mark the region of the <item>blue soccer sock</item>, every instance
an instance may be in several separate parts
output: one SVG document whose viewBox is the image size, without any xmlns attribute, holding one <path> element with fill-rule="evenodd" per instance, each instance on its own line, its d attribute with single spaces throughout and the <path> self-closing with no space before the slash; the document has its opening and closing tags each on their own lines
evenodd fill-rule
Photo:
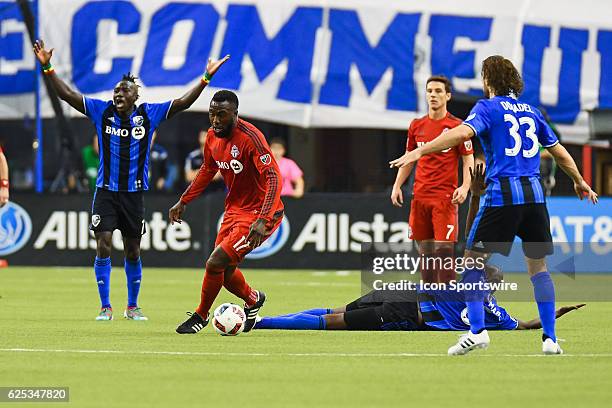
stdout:
<svg viewBox="0 0 612 408">
<path fill-rule="evenodd" d="M 259 322 L 255 326 L 256 329 L 269 329 L 292 330 L 325 330 L 326 326 L 325 320 L 322 316 L 318 316 L 300 313 L 290 316 L 285 316 L 265 317 Z"/>
<path fill-rule="evenodd" d="M 99 294 L 102 308 L 111 308 L 110 299 L 110 283 L 111 265 L 111 261 L 110 257 L 104 258 L 100 258 L 96 257 L 94 264 L 94 270 L 98 287 Z"/>
<path fill-rule="evenodd" d="M 316 308 L 314 309 L 310 309 L 294 313 L 286 314 L 278 316 L 276 317 L 289 317 L 294 316 L 300 314 L 307 314 L 317 316 L 321 316 L 327 314 L 332 314 L 332 309 Z"/>
<path fill-rule="evenodd" d="M 484 299 L 485 295 L 484 291 L 478 290 L 465 290 L 465 297 L 468 317 L 470 324 L 470 331 L 475 334 L 479 333 L 485 329 L 484 318 Z M 484 271 L 480 269 L 465 269 L 462 281 L 464 283 L 468 283 L 475 284 L 479 282 L 484 282 Z"/>
<path fill-rule="evenodd" d="M 534 290 L 534 294 L 538 309 L 544 335 L 544 337 L 548 337 L 556 342 L 555 323 L 556 314 L 555 309 L 555 293 L 554 284 L 548 271 L 544 271 L 536 274 L 531 277 Z"/>
<path fill-rule="evenodd" d="M 136 307 L 141 284 L 142 274 L 142 265 L 140 257 L 137 260 L 133 261 L 125 259 L 125 269 L 127 282 L 128 296 L 128 307 Z"/>
</svg>

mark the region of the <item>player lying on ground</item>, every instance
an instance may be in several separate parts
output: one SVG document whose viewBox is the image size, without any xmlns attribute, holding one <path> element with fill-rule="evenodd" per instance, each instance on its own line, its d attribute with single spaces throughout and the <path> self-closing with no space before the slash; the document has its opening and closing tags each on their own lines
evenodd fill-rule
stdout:
<svg viewBox="0 0 612 408">
<path fill-rule="evenodd" d="M 196 334 L 208 324 L 209 310 L 222 287 L 243 300 L 245 304 L 244 309 L 247 318 L 243 332 L 249 332 L 255 323 L 256 316 L 266 299 L 264 292 L 252 289 L 237 266 L 249 252 L 260 245 L 277 229 L 282 220 L 284 207 L 280 199 L 281 187 L 280 171 L 263 134 L 254 126 L 238 117 L 238 98 L 232 91 L 223 90 L 216 93 L 211 100 L 209 114 L 211 126 L 204 147 L 204 161 L 194 180 L 185 191 L 178 202 L 169 211 L 170 222 L 180 222 L 187 204 L 201 194 L 219 170 L 228 189 L 223 220 L 215 242 L 215 248 L 206 263 L 206 268 L 201 291 L 200 304 L 185 322 L 176 328 L 178 334 Z"/>
<path fill-rule="evenodd" d="M 466 331 L 470 327 L 464 300 L 457 296 L 458 292 L 443 294 L 439 291 L 435 293 L 419 293 L 417 301 L 410 301 L 408 296 L 402 301 L 399 294 L 388 291 L 373 291 L 344 306 L 332 309 L 322 308 L 305 310 L 297 313 L 263 318 L 256 323 L 255 329 L 303 330 L 349 330 L 372 331 L 404 331 L 427 330 Z M 485 327 L 489 330 L 525 330 L 538 329 L 542 327 L 540 319 L 536 318 L 529 321 L 523 321 L 512 316 L 498 303 L 492 294 L 484 303 L 485 317 Z M 556 319 L 571 311 L 585 306 L 585 304 L 560 307 L 556 312 Z"/>
<path fill-rule="evenodd" d="M 523 89 L 523 80 L 512 62 L 496 54 L 485 59 L 482 66 L 483 87 L 485 98 L 478 101 L 462 125 L 448 131 L 431 142 L 417 148 L 390 162 L 391 167 L 402 167 L 409 166 L 424 156 L 458 145 L 478 135 L 485 152 L 487 163 L 487 191 L 483 207 L 479 211 L 467 241 L 465 259 L 486 259 L 493 253 L 508 255 L 515 237 L 521 238 L 528 271 L 533 285 L 534 294 L 543 328 L 542 348 L 543 354 L 562 354 L 562 350 L 556 341 L 555 324 L 555 295 L 554 284 L 546 267 L 545 256 L 553 253 L 549 216 L 545 202 L 545 196 L 539 178 L 539 144 L 547 149 L 561 168 L 573 180 L 575 192 L 580 199 L 586 198 L 593 203 L 597 203 L 597 195 L 584 180 L 571 156 L 561 144 L 537 108 L 517 100 Z M 473 290 L 466 293 L 466 303 L 470 318 L 470 331 L 448 350 L 448 355 L 461 355 L 475 349 L 488 347 L 490 340 L 485 327 L 483 301 L 485 295 L 484 291 Z M 484 270 L 474 268 L 465 271 L 463 280 L 472 285 L 484 281 Z"/>
<path fill-rule="evenodd" d="M 100 157 L 97 180 L 93 203 L 90 229 L 94 232 L 97 245 L 94 268 L 102 308 L 95 320 L 112 320 L 113 314 L 110 300 L 111 248 L 113 231 L 119 228 L 123 237 L 128 294 L 127 307 L 123 315 L 130 320 L 147 320 L 137 303 L 142 279 L 142 265 L 140 255 L 140 238 L 145 232 L 143 191 L 148 190 L 148 169 L 152 135 L 162 121 L 188 108 L 194 103 L 213 76 L 229 56 L 217 61 L 208 60 L 205 74 L 197 84 L 180 98 L 162 103 L 134 105 L 139 97 L 137 85 L 133 76 L 128 73 L 114 87 L 112 100 L 99 100 L 84 96 L 69 86 L 56 75 L 50 61 L 54 49 L 45 50 L 43 40 L 37 40 L 34 45 L 34 51 L 47 77 L 60 98 L 81 113 L 89 117 L 95 125 L 98 137 Z"/>
</svg>

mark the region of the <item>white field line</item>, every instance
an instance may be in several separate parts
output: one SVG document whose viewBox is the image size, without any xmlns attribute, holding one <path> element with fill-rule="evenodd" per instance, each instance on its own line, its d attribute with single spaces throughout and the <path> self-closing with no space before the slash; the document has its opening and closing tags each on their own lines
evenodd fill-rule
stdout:
<svg viewBox="0 0 612 408">
<path fill-rule="evenodd" d="M 129 355 L 158 355 L 181 356 L 206 356 L 229 357 L 327 357 L 331 358 L 340 357 L 382 358 L 391 357 L 445 357 L 448 355 L 441 353 L 252 353 L 246 352 L 242 353 L 232 352 L 199 352 L 177 351 L 138 351 L 116 350 L 95 350 L 73 349 L 39 349 L 17 348 L 7 348 L 5 349 L 0 349 L 2 353 L 60 353 L 85 354 L 106 354 Z M 476 357 L 522 357 L 531 358 L 536 357 L 555 358 L 550 356 L 546 356 L 542 354 L 489 354 L 477 352 L 469 355 Z M 577 357 L 596 358 L 612 357 L 612 353 L 603 353 L 601 354 L 565 354 L 554 357 L 563 358 Z"/>
</svg>

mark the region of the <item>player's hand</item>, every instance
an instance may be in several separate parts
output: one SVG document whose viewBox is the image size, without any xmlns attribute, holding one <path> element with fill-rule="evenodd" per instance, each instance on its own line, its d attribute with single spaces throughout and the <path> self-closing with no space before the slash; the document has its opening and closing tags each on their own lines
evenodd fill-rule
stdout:
<svg viewBox="0 0 612 408">
<path fill-rule="evenodd" d="M 249 233 L 246 240 L 250 247 L 254 249 L 260 246 L 263 241 L 265 237 L 266 231 L 266 220 L 259 218 L 251 225 Z"/>
<path fill-rule="evenodd" d="M 471 180 L 470 189 L 472 196 L 480 196 L 484 193 L 486 189 L 485 178 L 485 169 L 483 163 L 477 163 L 474 168 L 469 169 Z"/>
<path fill-rule="evenodd" d="M 454 191 L 452 196 L 451 203 L 454 204 L 459 205 L 463 203 L 467 197 L 467 194 L 470 188 L 461 186 Z"/>
<path fill-rule="evenodd" d="M 170 208 L 169 213 L 169 218 L 171 225 L 175 222 L 180 223 L 178 224 L 182 223 L 182 215 L 184 212 L 186 208 L 186 206 L 183 202 L 179 200 L 174 206 Z"/>
<path fill-rule="evenodd" d="M 598 203 L 598 196 L 584 180 L 579 181 L 581 182 L 574 183 L 574 189 L 579 199 L 582 200 L 585 198 L 594 204 Z"/>
<path fill-rule="evenodd" d="M 394 186 L 391 193 L 391 201 L 394 206 L 398 207 L 402 207 L 403 203 L 403 193 L 401 189 L 402 188 L 396 187 Z"/>
<path fill-rule="evenodd" d="M 587 305 L 585 304 L 575 304 L 577 305 L 564 306 L 556 310 L 556 318 L 558 318 L 571 311 L 576 310 L 585 306 Z"/>
<path fill-rule="evenodd" d="M 44 42 L 40 39 L 35 41 L 33 48 L 35 54 L 37 58 L 41 65 L 46 65 L 49 63 L 53 53 L 54 49 L 46 50 L 44 47 Z"/>
<path fill-rule="evenodd" d="M 230 57 L 230 55 L 229 54 L 222 58 L 223 59 L 213 61 L 210 57 L 207 63 L 206 70 L 212 77 L 219 69 Z"/>
<path fill-rule="evenodd" d="M 421 152 L 417 147 L 417 149 L 407 152 L 399 158 L 389 162 L 391 168 L 397 168 L 404 167 L 409 164 L 415 162 L 422 156 Z"/>
<path fill-rule="evenodd" d="M 4 187 L 0 188 L 0 207 L 2 207 L 8 203 L 9 199 L 9 191 L 8 187 Z"/>
</svg>

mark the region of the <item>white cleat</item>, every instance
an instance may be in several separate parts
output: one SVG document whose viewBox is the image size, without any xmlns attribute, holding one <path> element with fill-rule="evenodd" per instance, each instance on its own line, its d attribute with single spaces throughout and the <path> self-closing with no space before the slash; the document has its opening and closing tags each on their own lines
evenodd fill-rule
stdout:
<svg viewBox="0 0 612 408">
<path fill-rule="evenodd" d="M 490 343 L 490 339 L 487 330 L 484 330 L 478 334 L 474 334 L 470 331 L 467 333 L 460 336 L 459 341 L 448 349 L 448 355 L 462 355 L 466 354 L 471 351 L 477 349 L 486 349 Z"/>
<path fill-rule="evenodd" d="M 543 354 L 548 355 L 559 355 L 563 354 L 563 351 L 557 342 L 554 342 L 551 338 L 547 338 L 542 344 L 542 348 Z"/>
</svg>

